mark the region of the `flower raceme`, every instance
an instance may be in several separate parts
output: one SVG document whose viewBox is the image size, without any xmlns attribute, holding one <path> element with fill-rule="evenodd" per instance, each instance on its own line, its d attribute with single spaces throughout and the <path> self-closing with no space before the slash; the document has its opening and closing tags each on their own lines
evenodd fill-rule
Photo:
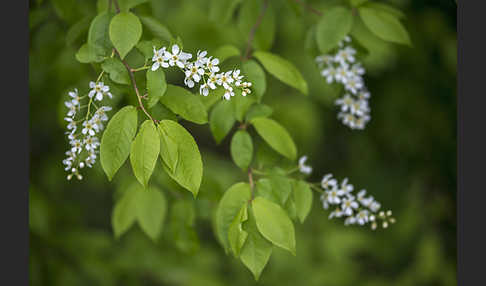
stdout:
<svg viewBox="0 0 486 286">
<path fill-rule="evenodd" d="M 111 99 L 113 95 L 109 92 L 110 88 L 101 81 L 93 82 L 92 80 L 89 84 L 90 89 L 89 93 L 83 96 L 79 96 L 78 90 L 75 89 L 68 94 L 72 98 L 64 103 L 68 110 L 65 119 L 68 123 L 67 127 L 68 131 L 66 132 L 71 148 L 65 153 L 67 157 L 62 161 L 65 166 L 65 170 L 69 172 L 67 179 L 71 180 L 73 176 L 80 180 L 83 178 L 79 171 L 86 166 L 91 168 L 96 161 L 98 152 L 98 148 L 100 145 L 100 141 L 97 135 L 102 131 L 104 127 L 103 122 L 109 121 L 106 112 L 112 109 L 110 106 L 97 106 L 95 101 L 102 101 L 104 96 L 106 96 Z M 84 100 L 88 100 L 88 104 L 82 105 Z"/>
<path fill-rule="evenodd" d="M 347 36 L 339 44 L 340 49 L 334 54 L 329 54 L 318 56 L 315 60 L 318 66 L 321 70 L 321 76 L 325 78 L 328 84 L 335 83 L 341 84 L 345 90 L 344 95 L 336 100 L 335 104 L 341 107 L 337 118 L 352 129 L 364 129 L 366 124 L 370 119 L 370 110 L 368 102 L 370 95 L 365 86 L 363 77 L 365 70 L 360 63 L 355 59 L 356 50 L 350 46 L 351 42 L 351 38 Z"/>
<path fill-rule="evenodd" d="M 392 224 L 396 222 L 391 210 L 386 211 L 380 211 L 381 205 L 373 196 L 366 196 L 366 190 L 362 189 L 357 194 L 353 194 L 354 186 L 348 182 L 348 178 L 343 179 L 340 184 L 331 174 L 325 174 L 319 184 L 321 188 L 317 189 L 321 192 L 320 200 L 324 209 L 335 208 L 329 215 L 329 219 L 345 217 L 344 225 L 363 225 L 370 224 L 371 229 L 375 230 L 380 222 L 383 228 L 387 228 L 389 224 Z M 302 156 L 299 160 L 299 171 L 307 175 L 311 173 L 312 167 L 305 165 L 305 161 L 307 160 L 307 156 Z"/>
<path fill-rule="evenodd" d="M 154 46 L 153 50 L 154 54 L 152 58 L 152 62 L 151 70 L 154 71 L 160 68 L 167 68 L 175 66 L 182 70 L 185 75 L 184 83 L 187 87 L 191 88 L 200 83 L 199 89 L 199 93 L 204 96 L 208 96 L 210 91 L 215 89 L 219 86 L 223 87 L 225 91 L 223 98 L 228 100 L 235 95 L 234 90 L 239 88 L 243 97 L 251 93 L 251 82 L 243 82 L 244 75 L 240 75 L 240 69 L 217 73 L 220 71 L 218 58 L 207 57 L 207 51 L 198 51 L 194 61 L 190 61 L 194 55 L 182 51 L 178 45 L 174 44 L 169 52 L 165 46 L 158 50 Z"/>
</svg>

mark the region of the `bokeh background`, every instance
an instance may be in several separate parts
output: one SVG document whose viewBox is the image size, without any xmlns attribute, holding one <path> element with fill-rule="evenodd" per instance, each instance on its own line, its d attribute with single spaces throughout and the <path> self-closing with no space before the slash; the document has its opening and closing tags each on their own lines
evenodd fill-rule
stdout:
<svg viewBox="0 0 486 286">
<path fill-rule="evenodd" d="M 85 172 L 83 181 L 68 181 L 61 162 L 68 145 L 64 135 L 63 102 L 69 89 L 84 86 L 97 75 L 93 67 L 76 61 L 74 55 L 87 36 L 87 23 L 77 38 L 68 35 L 69 28 L 80 21 L 89 22 L 96 14 L 98 1 L 78 0 L 30 0 L 30 35 L 29 64 L 30 118 L 30 238 L 29 277 L 32 285 L 270 285 L 323 285 L 335 286 L 358 285 L 456 285 L 456 3 L 452 0 L 387 0 L 407 14 L 404 23 L 412 36 L 413 48 L 379 43 L 363 61 L 367 71 L 366 82 L 371 92 L 371 121 L 364 131 L 352 131 L 336 120 L 335 90 L 325 84 L 304 46 L 307 26 L 316 21 L 316 16 L 300 10 L 300 15 L 286 5 L 291 1 L 278 0 L 277 29 L 272 50 L 293 62 L 302 72 L 310 87 L 310 96 L 305 97 L 267 75 L 267 92 L 262 101 L 275 108 L 273 116 L 288 129 L 296 141 L 300 154 L 307 154 L 314 171 L 310 179 L 317 182 L 324 173 L 332 172 L 341 179 L 347 176 L 356 188 L 365 188 L 387 208 L 392 209 L 398 222 L 387 230 L 372 231 L 362 227 L 344 227 L 341 219 L 329 221 L 316 195 L 312 211 L 304 224 L 296 224 L 297 257 L 276 248 L 258 284 L 240 261 L 226 255 L 216 240 L 209 218 L 221 194 L 233 183 L 245 177 L 229 159 L 229 136 L 218 146 L 214 141 L 207 126 L 186 125 L 195 136 L 203 155 L 204 177 L 199 198 L 194 202 L 196 213 L 194 228 L 197 235 L 178 242 L 170 235 L 171 220 L 167 217 L 161 238 L 155 244 L 136 226 L 118 240 L 114 240 L 110 219 L 118 188 L 123 184 L 124 173 L 117 175 L 113 183 L 108 182 L 99 165 Z M 153 0 L 134 9 L 137 14 L 151 14 L 184 40 L 184 48 L 194 52 L 201 48 L 213 51 L 219 46 L 230 43 L 243 49 L 246 38 L 233 23 L 225 25 L 209 17 L 209 1 L 180 0 Z M 166 184 L 166 178 L 156 176 L 155 183 L 160 184 L 169 199 L 169 207 L 180 195 Z M 135 98 L 129 89 L 113 90 L 121 105 Z M 318 10 L 335 1 L 306 1 Z M 127 163 L 121 172 L 131 172 Z"/>
</svg>

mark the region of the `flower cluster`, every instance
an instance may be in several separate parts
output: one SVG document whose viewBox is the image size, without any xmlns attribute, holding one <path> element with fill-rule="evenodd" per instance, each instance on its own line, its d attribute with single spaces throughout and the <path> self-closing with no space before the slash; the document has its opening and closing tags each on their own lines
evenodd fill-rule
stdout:
<svg viewBox="0 0 486 286">
<path fill-rule="evenodd" d="M 96 160 L 100 141 L 97 134 L 104 129 L 104 124 L 108 119 L 106 112 L 111 110 L 111 106 L 97 106 L 95 101 L 102 101 L 104 97 L 112 98 L 109 87 L 102 82 L 89 82 L 90 90 L 88 94 L 83 96 L 79 96 L 78 90 L 75 89 L 68 94 L 72 98 L 64 103 L 68 110 L 65 119 L 68 123 L 67 127 L 68 131 L 66 132 L 70 145 L 70 149 L 65 153 L 67 157 L 62 161 L 65 166 L 65 170 L 69 172 L 67 179 L 71 180 L 74 175 L 78 180 L 82 180 L 82 176 L 78 170 L 86 167 L 92 167 Z M 84 100 L 88 100 L 88 104 L 82 105 Z M 81 113 L 86 108 L 86 112 Z"/>
<path fill-rule="evenodd" d="M 341 107 L 338 116 L 342 123 L 353 129 L 364 129 L 365 125 L 370 119 L 370 110 L 368 102 L 370 94 L 365 87 L 363 77 L 365 70 L 361 64 L 355 59 L 356 50 L 350 46 L 351 38 L 347 36 L 340 42 L 338 51 L 332 55 L 322 55 L 315 58 L 316 62 L 321 71 L 321 76 L 330 84 L 334 82 L 344 85 L 345 94 L 334 102 Z"/>
<path fill-rule="evenodd" d="M 333 176 L 332 174 L 325 174 L 321 182 L 321 187 L 324 191 L 320 197 L 324 210 L 335 206 L 336 208 L 330 213 L 329 218 L 334 218 L 345 217 L 344 225 L 354 225 L 352 224 L 364 225 L 370 223 L 374 231 L 380 222 L 383 228 L 387 228 L 390 223 L 395 223 L 395 217 L 393 219 L 391 209 L 385 212 L 381 211 L 377 214 L 381 207 L 381 204 L 374 199 L 373 196 L 366 196 L 366 190 L 362 189 L 355 195 L 352 193 L 354 189 L 353 185 L 349 183 L 347 178 L 343 179 L 339 185 L 338 181 Z"/>
<path fill-rule="evenodd" d="M 184 83 L 188 88 L 193 88 L 196 83 L 200 83 L 199 89 L 199 93 L 204 96 L 208 95 L 210 91 L 216 89 L 218 85 L 223 87 L 225 91 L 224 98 L 228 100 L 235 95 L 234 91 L 236 88 L 240 89 L 243 97 L 251 93 L 250 87 L 252 86 L 251 82 L 246 82 L 242 81 L 244 76 L 239 74 L 241 70 L 237 69 L 225 72 L 220 72 L 219 63 L 219 59 L 211 57 L 207 57 L 207 51 L 198 51 L 195 59 L 192 62 L 193 55 L 182 51 L 178 45 L 173 45 L 170 52 L 164 47 L 158 50 L 154 46 L 154 54 L 152 59 L 153 63 L 151 69 L 153 72 L 159 68 L 167 68 L 172 66 L 176 66 L 182 70 L 185 75 Z"/>
</svg>

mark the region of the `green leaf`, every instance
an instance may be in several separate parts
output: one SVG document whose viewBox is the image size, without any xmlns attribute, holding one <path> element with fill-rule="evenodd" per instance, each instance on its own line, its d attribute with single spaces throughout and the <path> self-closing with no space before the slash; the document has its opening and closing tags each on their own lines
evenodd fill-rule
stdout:
<svg viewBox="0 0 486 286">
<path fill-rule="evenodd" d="M 148 94 L 148 100 L 147 104 L 148 108 L 152 108 L 160 99 L 165 93 L 167 89 L 167 84 L 165 76 L 164 70 L 160 68 L 155 71 L 149 69 L 146 73 L 146 82 Z"/>
<path fill-rule="evenodd" d="M 70 27 L 66 35 L 66 41 L 67 45 L 71 45 L 86 32 L 88 31 L 92 18 L 92 16 L 85 16 L 85 17 Z"/>
<path fill-rule="evenodd" d="M 308 87 L 306 82 L 297 68 L 290 62 L 278 56 L 271 53 L 260 51 L 256 51 L 254 55 L 262 64 L 265 69 L 271 74 L 284 83 L 295 88 L 301 92 L 306 95 L 308 94 Z"/>
<path fill-rule="evenodd" d="M 265 74 L 262 68 L 255 60 L 249 60 L 242 63 L 241 68 L 242 73 L 245 77 L 244 80 L 252 83 L 251 89 L 252 93 L 256 96 L 258 102 L 260 102 L 263 95 L 264 95 L 266 88 L 266 81 Z"/>
<path fill-rule="evenodd" d="M 255 217 L 257 227 L 261 234 L 275 245 L 280 247 L 289 251 L 294 255 L 296 254 L 295 237 L 294 227 L 292 222 L 284 210 L 278 205 L 262 197 L 256 197 L 252 202 L 252 207 Z"/>
<path fill-rule="evenodd" d="M 216 232 L 226 252 L 230 249 L 228 238 L 228 231 L 231 224 L 237 215 L 244 204 L 249 201 L 251 197 L 251 193 L 249 184 L 240 182 L 233 185 L 225 192 L 218 204 L 216 212 Z"/>
<path fill-rule="evenodd" d="M 163 104 L 173 112 L 179 115 L 183 118 L 189 121 L 199 124 L 204 124 L 208 122 L 208 115 L 205 107 L 201 100 L 199 95 L 195 95 L 190 92 L 184 88 L 169 84 L 168 83 L 167 88 L 165 95 L 160 98 L 161 103 Z"/>
<path fill-rule="evenodd" d="M 121 58 L 123 59 L 138 42 L 142 35 L 142 26 L 138 17 L 130 12 L 121 12 L 113 17 L 110 23 L 109 28 L 109 38 L 120 55 Z"/>
<path fill-rule="evenodd" d="M 91 23 L 88 33 L 88 44 L 98 49 L 103 51 L 105 55 L 111 52 L 112 45 L 110 41 L 109 34 L 109 27 L 113 14 L 107 12 L 103 12 L 96 16 Z"/>
<path fill-rule="evenodd" d="M 235 90 L 235 96 L 231 98 L 232 105 L 233 103 L 234 113 L 236 118 L 239 122 L 243 122 L 244 119 L 247 112 L 252 105 L 256 102 L 256 98 L 254 95 L 250 94 L 246 96 L 242 96 L 240 90 Z"/>
<path fill-rule="evenodd" d="M 257 105 L 253 105 L 248 111 L 246 115 L 246 121 L 250 121 L 255 118 L 262 117 L 268 117 L 273 113 L 273 109 L 269 106 L 265 104 L 255 104 Z"/>
<path fill-rule="evenodd" d="M 148 187 L 150 188 L 139 190 L 136 198 L 137 210 L 136 208 L 137 219 L 140 226 L 143 231 L 154 241 L 158 238 L 162 230 L 164 220 L 166 215 L 167 209 L 167 201 L 163 193 L 153 187 Z"/>
<path fill-rule="evenodd" d="M 162 24 L 156 19 L 152 17 L 148 16 L 140 16 L 140 19 L 144 26 L 151 32 L 154 37 L 159 38 L 167 42 L 167 44 L 170 43 L 175 40 L 170 32 L 167 27 Z"/>
<path fill-rule="evenodd" d="M 405 18 L 406 16 L 403 12 L 393 7 L 383 3 L 371 2 L 365 4 L 365 7 L 371 8 L 377 10 L 383 10 L 388 13 L 394 15 L 396 18 L 401 19 Z"/>
<path fill-rule="evenodd" d="M 269 50 L 272 46 L 275 38 L 276 30 L 276 17 L 272 1 L 268 1 L 264 16 L 261 20 L 260 24 L 256 30 L 254 36 L 254 40 L 252 41 L 252 45 L 255 50 Z M 250 32 L 264 8 L 264 1 L 258 0 L 247 0 L 243 2 L 239 11 L 238 26 L 242 35 L 247 36 Z"/>
<path fill-rule="evenodd" d="M 75 55 L 75 58 L 81 63 L 83 63 L 100 62 L 104 60 L 103 51 L 101 48 L 94 47 L 88 44 L 89 43 L 84 43 L 86 44 L 83 44 Z"/>
<path fill-rule="evenodd" d="M 246 241 L 241 250 L 240 254 L 240 258 L 244 265 L 251 271 L 254 276 L 255 280 L 258 280 L 271 255 L 272 251 L 272 243 L 270 242 L 261 235 L 257 227 L 254 214 L 251 208 L 250 208 L 248 213 L 249 215 L 247 222 L 244 223 L 243 227 L 244 231 L 248 233 Z"/>
<path fill-rule="evenodd" d="M 297 216 L 302 224 L 310 211 L 312 206 L 312 202 L 313 196 L 312 191 L 309 186 L 305 181 L 300 180 L 293 182 L 293 199 L 294 199 Z"/>
<path fill-rule="evenodd" d="M 288 178 L 278 175 L 271 175 L 266 178 L 261 178 L 263 179 L 258 180 L 256 186 L 258 195 L 263 197 L 282 206 L 284 206 L 288 199 L 292 191 L 292 187 L 291 182 Z"/>
<path fill-rule="evenodd" d="M 230 101 L 220 101 L 212 110 L 209 119 L 209 123 L 211 131 L 216 142 L 218 144 L 223 140 L 232 128 L 236 120 L 234 116 L 233 107 Z"/>
<path fill-rule="evenodd" d="M 210 2 L 209 13 L 209 18 L 211 21 L 215 21 L 219 24 L 226 24 L 231 18 L 232 17 L 237 6 L 242 0 L 211 0 Z"/>
<path fill-rule="evenodd" d="M 130 84 L 130 80 L 127 69 L 126 68 L 121 61 L 115 58 L 109 58 L 105 60 L 101 66 L 103 70 L 109 74 L 111 80 L 112 80 L 117 83 L 122 84 L 126 84 L 126 85 Z"/>
<path fill-rule="evenodd" d="M 370 8 L 365 7 L 361 7 L 359 10 L 360 16 L 366 26 L 377 36 L 382 39 L 386 41 L 402 44 L 411 45 L 411 42 L 407 31 L 394 14 L 389 13 L 389 12 L 382 9 Z"/>
<path fill-rule="evenodd" d="M 170 177 L 183 187 L 193 193 L 194 197 L 196 197 L 202 180 L 203 168 L 201 156 L 197 145 L 191 134 L 183 127 L 175 121 L 167 120 L 162 120 L 159 125 L 160 142 L 161 154 L 166 170 Z"/>
<path fill-rule="evenodd" d="M 112 225 L 114 233 L 116 238 L 118 238 L 124 233 L 132 226 L 136 219 L 137 215 L 136 208 L 137 210 L 136 200 L 138 184 L 132 184 L 124 193 L 121 199 L 117 201 L 113 209 L 111 220 Z"/>
<path fill-rule="evenodd" d="M 130 153 L 130 160 L 134 174 L 138 181 L 146 188 L 148 187 L 148 183 L 153 171 L 160 152 L 160 142 L 159 135 L 155 126 L 151 120 L 146 120 L 141 126 L 137 135 L 132 143 Z"/>
<path fill-rule="evenodd" d="M 248 203 L 244 203 L 240 210 L 229 227 L 228 232 L 228 242 L 233 253 L 237 258 L 240 254 L 240 251 L 244 244 L 248 235 L 247 231 L 244 231 L 242 227 L 242 223 L 248 219 L 248 215 L 247 210 Z"/>
<path fill-rule="evenodd" d="M 169 233 L 172 238 L 175 242 L 176 247 L 180 250 L 186 253 L 192 253 L 196 252 L 199 248 L 199 243 L 198 239 L 197 234 L 193 228 L 195 217 L 195 212 L 193 203 L 191 201 L 183 200 L 177 200 L 171 207 L 170 221 L 169 228 Z"/>
<path fill-rule="evenodd" d="M 292 160 L 295 160 L 297 154 L 297 150 L 295 144 L 293 140 L 285 128 L 275 121 L 271 119 L 262 117 L 258 117 L 251 120 L 250 122 L 255 128 L 258 134 L 276 151 L 286 157 Z"/>
<path fill-rule="evenodd" d="M 242 169 L 246 170 L 250 164 L 252 160 L 253 154 L 253 144 L 252 139 L 248 132 L 244 130 L 238 130 L 233 136 L 230 147 L 231 156 L 236 165 Z"/>
<path fill-rule="evenodd" d="M 211 90 L 208 95 L 209 96 L 204 96 L 200 97 L 201 102 L 202 102 L 206 109 L 207 110 L 209 110 L 212 106 L 218 102 L 223 100 L 223 95 L 225 91 L 223 87 L 218 87 L 214 90 Z"/>
<path fill-rule="evenodd" d="M 266 198 L 266 199 L 279 204 L 281 203 L 281 200 L 273 190 L 272 184 L 268 178 L 261 178 L 263 179 L 259 179 L 256 183 L 256 192 L 257 196 L 260 196 Z"/>
<path fill-rule="evenodd" d="M 114 175 L 123 164 L 129 155 L 131 143 L 137 131 L 137 111 L 135 107 L 131 106 L 126 106 L 118 111 L 109 122 L 102 136 L 100 150 L 100 155 L 101 165 L 109 180 L 111 181 Z"/>
<path fill-rule="evenodd" d="M 316 38 L 317 44 L 321 53 L 325 54 L 337 46 L 340 41 L 344 39 L 344 38 L 351 30 L 353 22 L 353 18 L 351 10 L 340 6 L 336 6 L 323 13 L 316 27 Z"/>
<path fill-rule="evenodd" d="M 355 7 L 361 6 L 363 4 L 369 1 L 367 0 L 350 0 L 350 4 Z"/>
<path fill-rule="evenodd" d="M 226 59 L 237 56 L 240 56 L 240 52 L 239 49 L 232 45 L 224 45 L 215 50 L 212 56 L 219 59 L 219 62 L 220 64 L 226 60 Z"/>
</svg>

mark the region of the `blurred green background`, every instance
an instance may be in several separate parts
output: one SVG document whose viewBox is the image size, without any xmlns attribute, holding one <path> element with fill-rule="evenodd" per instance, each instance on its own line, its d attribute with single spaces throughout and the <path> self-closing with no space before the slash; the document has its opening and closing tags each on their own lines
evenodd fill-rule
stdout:
<svg viewBox="0 0 486 286">
<path fill-rule="evenodd" d="M 176 243 L 170 234 L 171 218 L 167 217 L 161 238 L 155 244 L 136 226 L 118 240 L 114 240 L 110 219 L 118 188 L 124 184 L 124 174 L 117 175 L 113 183 L 108 182 L 98 162 L 95 168 L 85 171 L 83 181 L 68 181 L 61 162 L 68 145 L 64 135 L 63 102 L 69 89 L 84 86 L 97 75 L 91 65 L 78 63 L 73 55 L 86 39 L 88 22 L 96 15 L 97 1 L 78 0 L 30 1 L 29 89 L 30 93 L 30 249 L 29 276 L 32 285 L 293 285 L 345 286 L 350 285 L 456 285 L 456 3 L 452 0 L 387 0 L 407 14 L 404 23 L 411 36 L 413 48 L 384 44 L 377 45 L 363 61 L 367 70 L 366 83 L 371 92 L 371 120 L 365 131 L 352 131 L 336 120 L 337 109 L 333 104 L 336 95 L 320 76 L 311 56 L 304 49 L 306 30 L 319 18 L 298 8 L 294 11 L 285 0 L 275 1 L 277 29 L 271 51 L 287 58 L 300 69 L 310 88 L 308 98 L 267 75 L 267 92 L 262 101 L 274 108 L 273 116 L 288 129 L 296 141 L 300 155 L 307 154 L 314 171 L 310 179 L 317 182 L 324 173 L 332 172 L 340 179 L 348 177 L 356 188 L 366 188 L 386 209 L 391 208 L 398 222 L 387 230 L 372 231 L 362 227 L 344 227 L 341 219 L 329 221 L 316 195 L 311 213 L 304 224 L 296 224 L 297 257 L 276 248 L 258 284 L 240 261 L 226 255 L 216 239 L 208 219 L 222 193 L 233 183 L 245 177 L 231 161 L 229 153 L 229 136 L 218 147 L 210 134 L 209 127 L 186 124 L 196 138 L 203 156 L 204 174 L 200 195 L 194 203 L 196 211 L 195 230 L 198 235 Z M 230 43 L 242 48 L 247 37 L 232 23 L 225 25 L 209 17 L 209 1 L 153 1 L 134 8 L 136 14 L 152 14 L 184 41 L 184 48 L 192 52 L 202 49 L 213 51 L 221 45 Z M 155 183 L 160 183 L 169 200 L 169 209 L 182 193 L 167 186 L 165 177 L 155 177 Z M 113 91 L 121 101 L 130 102 L 134 97 L 130 89 Z M 67 36 L 70 27 L 80 21 L 86 21 L 78 37 Z M 306 1 L 318 10 L 335 1 Z M 130 173 L 127 163 L 122 171 Z"/>
</svg>

